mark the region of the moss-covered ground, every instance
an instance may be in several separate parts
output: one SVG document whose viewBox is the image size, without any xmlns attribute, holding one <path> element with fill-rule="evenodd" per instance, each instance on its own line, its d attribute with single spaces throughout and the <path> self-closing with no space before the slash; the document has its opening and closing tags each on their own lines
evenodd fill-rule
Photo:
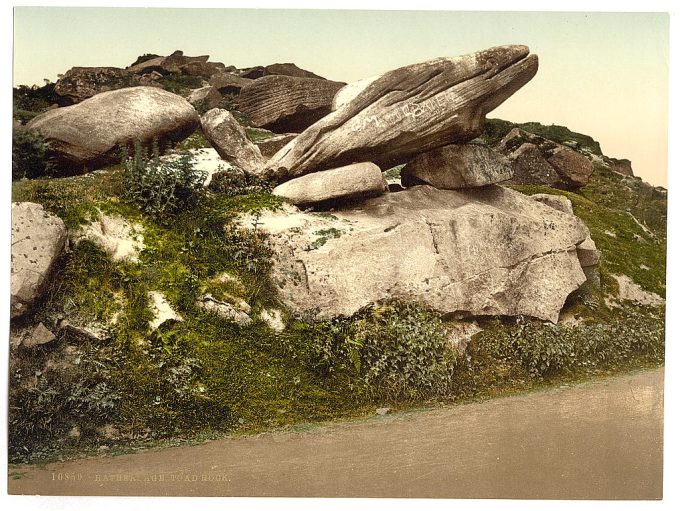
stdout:
<svg viewBox="0 0 680 511">
<path fill-rule="evenodd" d="M 553 326 L 534 321 L 497 318 L 480 320 L 486 331 L 474 337 L 462 354 L 443 344 L 441 333 L 447 322 L 424 310 L 408 305 L 388 305 L 339 321 L 309 323 L 286 313 L 269 278 L 269 253 L 264 235 L 254 226 L 237 228 L 233 221 L 239 213 L 279 207 L 279 200 L 265 191 L 243 195 L 203 194 L 194 207 L 167 218 L 152 218 L 120 199 L 121 166 L 72 178 L 24 180 L 13 183 L 13 200 L 38 202 L 63 219 L 71 231 L 105 213 L 119 215 L 143 227 L 145 248 L 136 263 L 114 261 L 89 241 L 75 244 L 62 260 L 34 316 L 23 321 L 53 326 L 62 317 L 81 324 L 113 325 L 98 340 L 63 330 L 56 342 L 41 348 L 15 351 L 10 369 L 10 458 L 12 462 L 40 461 L 90 452 L 105 444 L 114 451 L 295 425 L 372 414 L 378 405 L 401 409 L 492 396 L 610 372 L 663 364 L 664 334 L 663 310 L 624 303 L 620 309 L 608 307 L 605 297 L 616 293 L 614 274 L 627 274 L 645 290 L 665 294 L 665 195 L 598 167 L 587 187 L 573 193 L 536 186 L 516 186 L 521 192 L 566 194 L 602 252 L 602 287 L 573 295 L 565 312 L 580 319 L 578 326 Z M 253 323 L 243 327 L 196 307 L 196 299 L 207 292 L 223 300 L 244 299 L 252 308 Z M 150 331 L 147 291 L 161 291 L 184 320 Z M 288 329 L 276 334 L 259 317 L 261 310 L 282 309 Z M 205 144 L 199 134 L 184 142 L 186 148 Z M 376 357 L 376 347 L 387 338 L 383 357 Z"/>
</svg>

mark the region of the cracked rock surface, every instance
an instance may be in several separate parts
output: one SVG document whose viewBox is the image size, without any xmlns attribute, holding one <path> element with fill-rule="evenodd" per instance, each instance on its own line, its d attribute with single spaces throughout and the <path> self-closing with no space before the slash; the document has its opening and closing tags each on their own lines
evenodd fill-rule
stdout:
<svg viewBox="0 0 680 511">
<path fill-rule="evenodd" d="M 302 213 L 290 206 L 285 211 L 267 214 L 260 218 L 261 228 L 269 232 L 274 252 L 274 276 L 281 290 L 281 298 L 292 311 L 316 318 L 348 316 L 370 303 L 389 298 L 415 299 L 442 313 L 460 312 L 471 315 L 525 315 L 556 322 L 566 297 L 586 280 L 577 255 L 576 246 L 588 237 L 588 230 L 577 217 L 557 210 L 507 188 L 492 185 L 484 188 L 461 190 L 439 190 L 429 186 L 418 186 L 372 199 L 360 204 L 328 213 Z"/>
</svg>

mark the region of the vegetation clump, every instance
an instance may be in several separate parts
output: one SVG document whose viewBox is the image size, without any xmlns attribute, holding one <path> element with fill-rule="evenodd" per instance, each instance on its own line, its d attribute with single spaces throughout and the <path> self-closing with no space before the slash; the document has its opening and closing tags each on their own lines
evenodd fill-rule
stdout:
<svg viewBox="0 0 680 511">
<path fill-rule="evenodd" d="M 56 167 L 50 155 L 50 148 L 49 144 L 41 134 L 34 130 L 20 129 L 14 129 L 12 136 L 12 180 L 17 180 L 25 178 L 32 179 L 42 177 L 49 177 L 53 175 Z"/>
<path fill-rule="evenodd" d="M 144 213 L 163 217 L 191 207 L 195 204 L 207 176 L 206 172 L 195 168 L 192 155 L 188 153 L 181 154 L 176 158 L 171 158 L 161 161 L 158 148 L 155 144 L 151 158 L 137 141 L 132 157 L 123 154 L 123 162 L 125 169 L 123 180 L 123 198 L 139 206 Z"/>
</svg>

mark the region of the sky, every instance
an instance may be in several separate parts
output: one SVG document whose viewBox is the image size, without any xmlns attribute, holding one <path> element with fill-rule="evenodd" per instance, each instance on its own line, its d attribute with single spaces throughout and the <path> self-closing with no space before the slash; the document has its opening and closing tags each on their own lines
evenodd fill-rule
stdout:
<svg viewBox="0 0 680 511">
<path fill-rule="evenodd" d="M 667 186 L 668 66 L 668 15 L 663 13 L 602 13 L 516 12 L 304 10 L 16 7 L 14 11 L 14 84 L 42 84 L 44 79 L 53 80 L 73 66 L 127 66 L 143 53 L 166 55 L 180 48 L 187 55 L 211 55 L 211 60 L 242 67 L 289 61 L 330 79 L 350 82 L 408 64 L 443 56 L 455 56 L 503 44 L 526 44 L 539 58 L 539 70 L 535 78 L 487 116 L 519 122 L 533 121 L 561 125 L 596 138 L 607 156 L 631 159 L 635 173 L 654 185 Z"/>
</svg>

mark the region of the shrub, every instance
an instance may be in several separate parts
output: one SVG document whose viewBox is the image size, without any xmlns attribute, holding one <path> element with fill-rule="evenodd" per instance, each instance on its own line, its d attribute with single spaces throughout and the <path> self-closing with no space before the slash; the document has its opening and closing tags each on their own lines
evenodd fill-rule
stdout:
<svg viewBox="0 0 680 511">
<path fill-rule="evenodd" d="M 33 130 L 21 129 L 13 131 L 12 144 L 12 180 L 16 180 L 24 178 L 36 178 L 46 176 L 50 176 L 54 173 L 55 166 L 49 154 L 49 145 L 41 134 Z"/>
<path fill-rule="evenodd" d="M 23 85 L 13 88 L 13 111 L 19 110 L 23 111 L 32 112 L 36 114 L 44 111 L 51 107 L 56 101 L 56 97 L 54 93 L 55 84 L 45 80 L 45 85 L 38 87 L 37 85 L 29 86 Z"/>
<path fill-rule="evenodd" d="M 369 394 L 384 399 L 424 399 L 444 395 L 449 391 L 456 362 L 456 353 L 447 338 L 447 332 L 438 316 L 428 311 L 420 304 L 395 301 L 364 309 L 352 318 L 309 324 L 297 323 L 290 334 L 283 334 L 281 339 L 288 354 L 301 361 L 303 365 L 323 376 L 346 373 Z"/>
<path fill-rule="evenodd" d="M 150 158 L 139 142 L 135 142 L 133 157 L 128 157 L 125 150 L 123 156 L 125 170 L 123 181 L 123 198 L 139 206 L 145 213 L 162 217 L 188 209 L 195 205 L 207 175 L 204 171 L 194 168 L 193 156 L 189 153 L 180 154 L 177 158 L 161 161 L 159 156 L 158 147 L 154 144 L 152 157 Z"/>
<path fill-rule="evenodd" d="M 64 438 L 69 430 L 76 425 L 85 438 L 96 434 L 96 428 L 104 425 L 116 417 L 122 396 L 109 382 L 111 374 L 118 370 L 116 358 L 110 349 L 88 344 L 76 347 L 74 355 L 67 355 L 62 348 L 35 348 L 28 352 L 21 348 L 11 350 L 10 364 L 9 407 L 9 456 L 14 462 L 29 460 L 33 456 L 43 456 L 57 438 Z"/>
<path fill-rule="evenodd" d="M 558 325 L 544 325 L 538 322 L 520 320 L 515 327 L 508 329 L 488 329 L 481 336 L 481 350 L 489 353 L 492 357 L 509 365 L 518 364 L 533 378 L 551 377 L 562 374 L 606 367 L 611 368 L 625 365 L 635 359 L 644 359 L 653 363 L 663 362 L 664 352 L 664 332 L 663 319 L 653 314 L 628 309 L 623 317 L 606 324 L 585 324 L 569 327 Z"/>
<path fill-rule="evenodd" d="M 247 195 L 255 193 L 269 193 L 273 188 L 273 184 L 256 176 L 247 174 L 236 167 L 230 166 L 213 174 L 211 182 L 209 186 L 210 190 L 230 197 L 238 195 Z"/>
</svg>

